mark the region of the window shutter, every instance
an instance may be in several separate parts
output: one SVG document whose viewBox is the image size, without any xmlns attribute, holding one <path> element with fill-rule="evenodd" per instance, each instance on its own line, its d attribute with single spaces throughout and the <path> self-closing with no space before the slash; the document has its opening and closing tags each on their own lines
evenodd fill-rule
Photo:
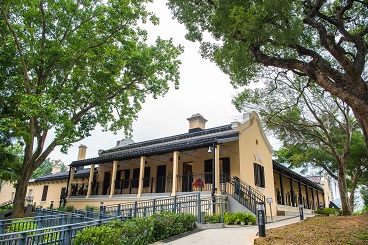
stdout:
<svg viewBox="0 0 368 245">
<path fill-rule="evenodd" d="M 204 164 L 205 178 L 205 182 L 208 183 L 212 183 L 212 159 L 208 159 L 210 160 L 205 160 Z"/>
<path fill-rule="evenodd" d="M 150 167 L 145 167 L 144 174 L 143 184 L 143 188 L 148 187 L 149 187 L 150 177 Z"/>
<path fill-rule="evenodd" d="M 261 187 L 265 187 L 265 180 L 264 167 L 262 166 L 260 166 L 260 173 L 261 171 L 260 175 L 261 183 Z"/>
<path fill-rule="evenodd" d="M 48 186 L 44 186 L 42 196 L 41 201 L 46 201 L 47 198 Z"/>
<path fill-rule="evenodd" d="M 258 167 L 259 165 L 255 163 L 254 164 L 254 175 L 255 185 L 258 186 L 260 185 L 259 180 L 259 171 Z"/>
</svg>

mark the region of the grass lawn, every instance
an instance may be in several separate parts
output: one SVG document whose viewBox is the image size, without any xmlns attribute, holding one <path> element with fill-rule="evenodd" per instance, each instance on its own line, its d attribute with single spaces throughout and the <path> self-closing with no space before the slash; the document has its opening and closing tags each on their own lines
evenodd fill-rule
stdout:
<svg viewBox="0 0 368 245">
<path fill-rule="evenodd" d="M 266 230 L 266 238 L 258 238 L 254 241 L 256 245 L 283 245 L 287 244 L 300 245 L 354 245 L 368 245 L 368 213 L 358 216 L 333 216 L 329 217 L 325 216 L 318 216 L 311 218 L 309 218 L 302 222 L 278 228 Z"/>
</svg>

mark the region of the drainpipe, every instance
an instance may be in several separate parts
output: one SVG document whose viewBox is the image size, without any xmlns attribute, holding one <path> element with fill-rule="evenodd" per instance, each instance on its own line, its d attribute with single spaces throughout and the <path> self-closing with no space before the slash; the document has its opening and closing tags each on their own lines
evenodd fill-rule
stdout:
<svg viewBox="0 0 368 245">
<path fill-rule="evenodd" d="M 212 146 L 212 155 L 213 153 L 212 159 L 213 157 L 212 162 L 212 189 L 211 193 L 213 204 L 213 213 L 215 213 L 216 208 L 214 203 L 216 202 L 215 193 L 216 193 L 215 178 L 215 158 L 216 160 L 215 151 L 215 143 L 213 143 Z"/>
</svg>

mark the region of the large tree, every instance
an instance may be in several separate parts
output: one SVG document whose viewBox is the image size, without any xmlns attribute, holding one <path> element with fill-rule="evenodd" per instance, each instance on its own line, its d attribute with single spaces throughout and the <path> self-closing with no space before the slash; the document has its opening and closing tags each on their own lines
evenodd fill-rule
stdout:
<svg viewBox="0 0 368 245">
<path fill-rule="evenodd" d="M 342 101 L 314 84 L 310 84 L 306 79 L 300 78 L 294 79 L 287 76 L 287 74 L 279 73 L 276 79 L 266 80 L 263 88 L 250 89 L 242 92 L 234 102 L 238 109 L 250 108 L 258 110 L 267 128 L 273 132 L 278 139 L 283 143 L 283 147 L 277 153 L 278 161 L 294 167 L 302 167 L 306 168 L 315 167 L 323 169 L 329 176 L 338 181 L 339 190 L 341 198 L 343 213 L 350 216 L 353 212 L 355 190 L 360 183 L 368 173 L 368 157 L 362 133 L 358 126 L 349 106 Z"/>
<path fill-rule="evenodd" d="M 367 74 L 368 30 L 368 2 L 360 0 L 300 0 L 294 1 L 282 0 L 169 0 L 168 5 L 174 15 L 180 22 L 185 24 L 188 30 L 187 38 L 191 40 L 198 40 L 202 43 L 201 48 L 203 56 L 210 58 L 230 77 L 233 85 L 242 86 L 263 76 L 262 72 L 267 67 L 274 67 L 287 70 L 308 78 L 312 82 L 344 101 L 350 106 L 364 134 L 366 144 L 368 148 L 368 87 Z M 204 32 L 210 32 L 217 42 L 203 42 L 203 36 Z"/>
<path fill-rule="evenodd" d="M 157 24 L 158 18 L 145 10 L 145 4 L 151 0 L 111 0 L 101 1 L 97 0 L 85 1 L 63 0 L 57 1 L 43 0 L 20 1 L 2 0 L 0 7 L 0 69 L 1 89 L 0 93 L 1 109 L 0 131 L 8 134 L 24 143 L 24 156 L 15 196 L 13 216 L 22 217 L 27 185 L 32 174 L 47 158 L 50 153 L 59 145 L 64 153 L 70 145 L 88 136 L 97 124 L 105 130 L 117 131 L 123 128 L 127 135 L 131 130 L 131 124 L 147 95 L 160 96 L 167 92 L 171 81 L 177 88 L 179 79 L 179 67 L 180 61 L 176 58 L 182 53 L 182 47 L 173 45 L 171 40 L 157 39 L 155 44 L 147 44 L 147 32 L 139 27 L 148 21 Z"/>
</svg>

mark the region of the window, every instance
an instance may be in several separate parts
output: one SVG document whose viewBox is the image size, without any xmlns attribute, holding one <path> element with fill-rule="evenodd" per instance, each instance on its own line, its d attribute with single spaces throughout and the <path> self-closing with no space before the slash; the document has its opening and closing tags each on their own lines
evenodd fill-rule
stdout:
<svg viewBox="0 0 368 245">
<path fill-rule="evenodd" d="M 132 184 L 132 188 L 138 188 L 139 182 L 139 175 L 140 169 L 138 168 L 134 169 L 133 170 L 133 175 Z"/>
<path fill-rule="evenodd" d="M 48 186 L 44 186 L 42 196 L 41 201 L 46 201 L 48 189 Z"/>
<path fill-rule="evenodd" d="M 145 167 L 144 172 L 143 187 L 144 188 L 149 187 L 150 179 L 150 167 Z"/>
<path fill-rule="evenodd" d="M 60 199 L 64 198 L 66 193 L 66 187 L 63 187 L 61 190 Z"/>
<path fill-rule="evenodd" d="M 255 185 L 259 187 L 265 187 L 265 182 L 264 167 L 258 164 L 254 163 L 254 173 Z"/>
<path fill-rule="evenodd" d="M 212 159 L 208 159 L 210 160 L 205 160 L 204 165 L 205 183 L 212 183 Z"/>
</svg>

